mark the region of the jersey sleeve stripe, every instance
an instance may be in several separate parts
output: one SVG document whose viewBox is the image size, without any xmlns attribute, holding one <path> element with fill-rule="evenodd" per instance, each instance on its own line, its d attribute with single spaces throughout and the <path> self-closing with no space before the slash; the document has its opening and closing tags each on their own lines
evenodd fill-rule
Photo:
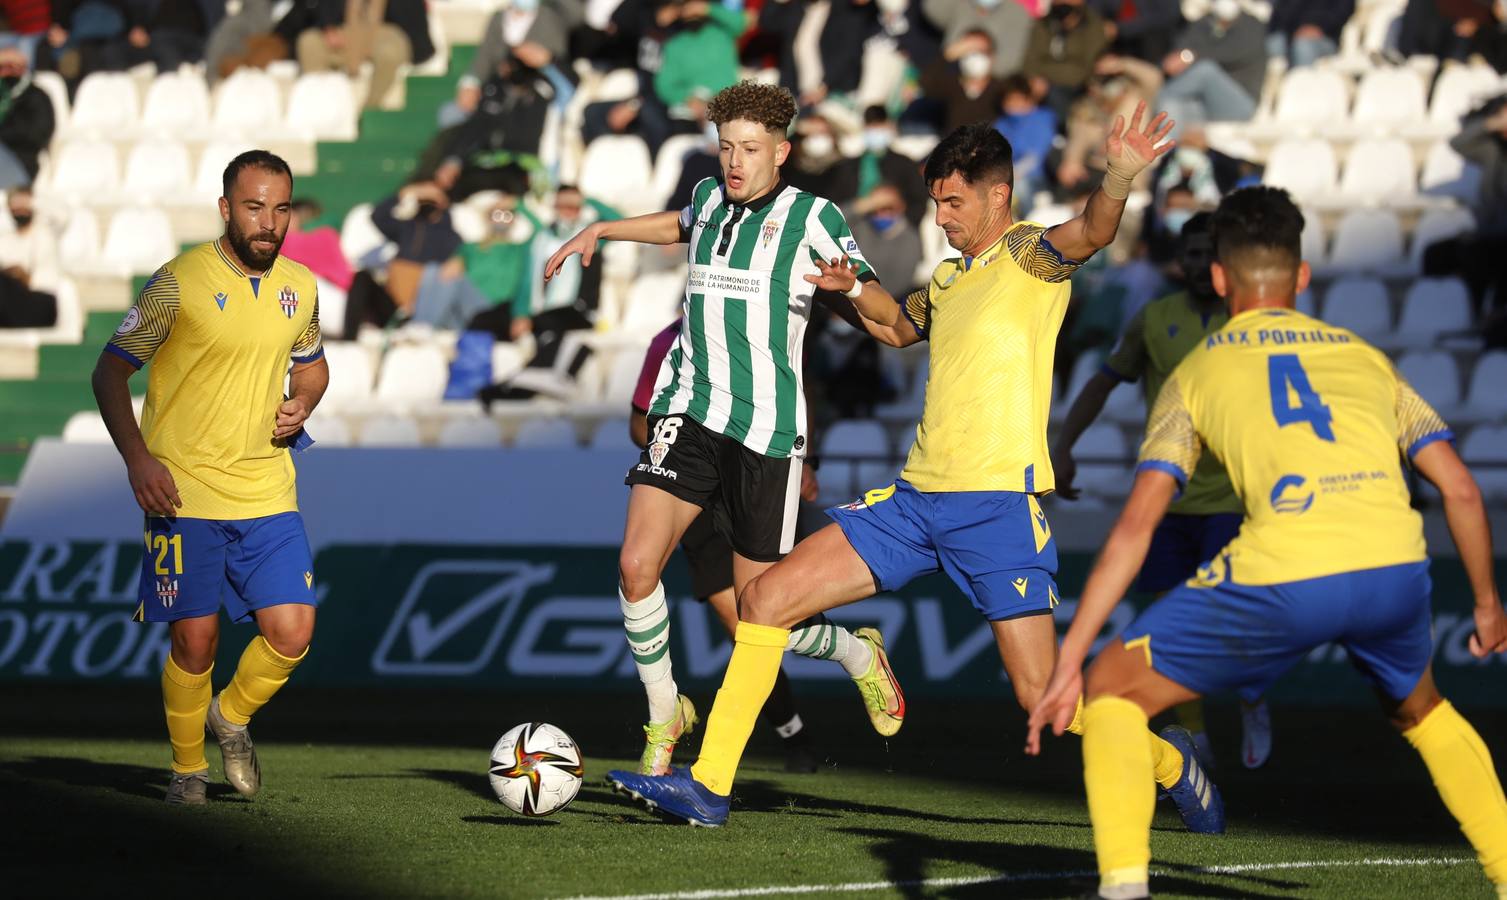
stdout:
<svg viewBox="0 0 1507 900">
<path fill-rule="evenodd" d="M 1066 260 L 1045 237 L 1046 227 L 1034 224 L 1022 224 L 1014 227 L 1006 233 L 1005 242 L 1010 255 L 1023 270 L 1037 279 L 1050 283 L 1059 283 L 1067 280 L 1082 262 Z"/>
<path fill-rule="evenodd" d="M 929 288 L 924 288 L 912 292 L 907 296 L 902 304 L 902 312 L 915 328 L 920 337 L 926 338 L 929 327 Z"/>
<path fill-rule="evenodd" d="M 1172 462 L 1156 459 L 1147 459 L 1140 462 L 1136 468 L 1136 475 L 1143 471 L 1161 471 L 1171 476 L 1177 481 L 1178 487 L 1177 495 L 1180 495 L 1189 478 L 1188 474 L 1179 466 Z"/>
<path fill-rule="evenodd" d="M 322 345 L 308 355 L 304 356 L 295 355 L 291 356 L 292 360 L 296 363 L 301 364 L 307 364 L 315 362 L 324 357 L 325 351 Z"/>
<path fill-rule="evenodd" d="M 1445 428 L 1420 437 L 1406 448 L 1406 455 L 1409 460 L 1413 459 L 1422 449 L 1431 444 L 1442 440 L 1454 443 L 1455 435 L 1451 429 Z"/>
<path fill-rule="evenodd" d="M 115 355 L 129 363 L 136 369 L 141 369 L 145 363 L 129 352 L 121 347 L 113 343 L 108 343 L 103 347 L 104 351 Z"/>
</svg>

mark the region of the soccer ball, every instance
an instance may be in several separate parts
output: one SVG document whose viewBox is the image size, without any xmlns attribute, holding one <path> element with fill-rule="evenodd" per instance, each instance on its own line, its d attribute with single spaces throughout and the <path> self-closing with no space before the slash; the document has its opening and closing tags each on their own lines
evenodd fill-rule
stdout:
<svg viewBox="0 0 1507 900">
<path fill-rule="evenodd" d="M 574 799 L 580 787 L 584 771 L 580 750 L 570 736 L 556 726 L 538 722 L 521 724 L 509 730 L 499 739 L 492 750 L 489 780 L 499 800 L 513 811 L 532 817 L 546 816 L 564 808 Z"/>
</svg>

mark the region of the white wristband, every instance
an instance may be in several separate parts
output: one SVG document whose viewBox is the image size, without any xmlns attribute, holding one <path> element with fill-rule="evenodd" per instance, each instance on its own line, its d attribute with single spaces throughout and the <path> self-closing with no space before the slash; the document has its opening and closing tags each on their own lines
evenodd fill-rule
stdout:
<svg viewBox="0 0 1507 900">
<path fill-rule="evenodd" d="M 849 289 L 844 291 L 844 295 L 850 299 L 857 299 L 863 291 L 864 283 L 860 280 L 855 279 L 855 284 Z"/>
</svg>

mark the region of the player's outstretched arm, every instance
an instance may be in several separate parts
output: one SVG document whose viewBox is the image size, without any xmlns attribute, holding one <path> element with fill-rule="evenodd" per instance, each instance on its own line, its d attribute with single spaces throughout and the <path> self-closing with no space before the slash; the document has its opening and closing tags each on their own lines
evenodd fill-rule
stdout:
<svg viewBox="0 0 1507 900">
<path fill-rule="evenodd" d="M 1476 631 L 1469 640 L 1469 649 L 1476 657 L 1507 651 L 1507 623 L 1495 580 L 1490 527 L 1478 485 L 1466 466 L 1448 441 L 1438 440 L 1420 449 L 1413 457 L 1414 466 L 1439 489 L 1443 500 L 1446 520 L 1466 571 L 1474 594 Z"/>
<path fill-rule="evenodd" d="M 1086 583 L 1071 625 L 1059 651 L 1056 666 L 1042 699 L 1032 711 L 1028 725 L 1027 754 L 1039 754 L 1041 729 L 1050 725 L 1054 734 L 1060 736 L 1071 722 L 1083 687 L 1082 670 L 1087 656 L 1110 614 L 1126 593 L 1144 561 L 1154 531 L 1178 490 L 1176 478 L 1161 469 L 1142 469 L 1137 476 L 1131 493 Z"/>
<path fill-rule="evenodd" d="M 171 516 L 182 504 L 171 472 L 149 452 L 136 420 L 127 383 L 137 369 L 113 353 L 102 353 L 92 377 L 92 388 L 102 417 L 111 436 L 127 467 L 130 484 L 140 507 L 148 516 Z"/>
<path fill-rule="evenodd" d="M 586 227 L 551 256 L 544 269 L 545 281 L 551 279 L 572 254 L 581 254 L 583 266 L 590 266 L 600 240 L 612 240 L 664 245 L 674 244 L 681 240 L 680 213 L 670 211 L 653 213 L 612 221 L 598 221 Z"/>
<path fill-rule="evenodd" d="M 819 274 L 803 276 L 805 280 L 820 289 L 844 295 L 848 299 L 857 315 L 859 325 L 878 341 L 893 347 L 905 347 L 917 342 L 922 338 L 907 317 L 903 314 L 901 305 L 876 281 L 866 281 L 861 284 L 857 281 L 856 266 L 847 256 L 829 261 L 815 260 Z M 854 324 L 851 318 L 845 315 L 844 319 Z"/>
<path fill-rule="evenodd" d="M 1165 113 L 1158 113 L 1143 129 L 1141 123 L 1147 109 L 1143 100 L 1137 107 L 1128 126 L 1122 116 L 1117 116 L 1109 132 L 1105 150 L 1108 167 L 1101 186 L 1091 195 L 1083 213 L 1073 219 L 1049 229 L 1046 235 L 1052 246 L 1066 259 L 1082 261 L 1110 244 L 1115 238 L 1134 179 L 1174 146 L 1176 141 L 1166 140 L 1175 124 Z"/>
</svg>

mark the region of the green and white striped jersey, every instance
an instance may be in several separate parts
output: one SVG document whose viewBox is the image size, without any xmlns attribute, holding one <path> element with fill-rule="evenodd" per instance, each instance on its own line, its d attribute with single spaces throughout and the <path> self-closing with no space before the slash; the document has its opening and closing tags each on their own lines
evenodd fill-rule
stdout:
<svg viewBox="0 0 1507 900">
<path fill-rule="evenodd" d="M 803 341 L 815 289 L 803 276 L 820 273 L 813 260 L 849 256 L 857 265 L 860 280 L 876 280 L 836 204 L 779 182 L 770 193 L 746 205 L 726 201 L 719 180 L 709 177 L 696 184 L 691 204 L 681 212 L 681 236 L 688 244 L 689 276 L 684 298 L 682 330 L 658 372 L 651 415 L 685 414 L 711 430 L 731 437 L 753 451 L 774 458 L 804 455 L 807 443 L 805 402 L 801 371 Z"/>
</svg>

